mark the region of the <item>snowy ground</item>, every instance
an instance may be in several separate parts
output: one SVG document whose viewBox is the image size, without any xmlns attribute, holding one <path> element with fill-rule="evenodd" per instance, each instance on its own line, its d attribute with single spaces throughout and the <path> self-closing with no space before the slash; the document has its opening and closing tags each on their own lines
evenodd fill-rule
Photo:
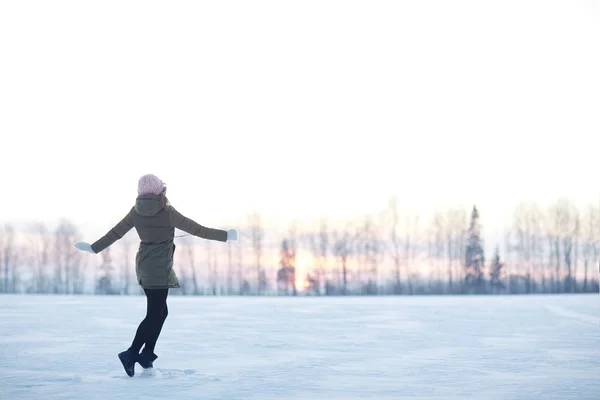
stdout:
<svg viewBox="0 0 600 400">
<path fill-rule="evenodd" d="M 145 310 L 145 299 L 141 297 L 103 297 L 21 296 L 3 295 L 0 299 L 0 399 L 178 399 L 343 399 L 368 398 L 391 399 L 483 399 L 488 400 L 553 399 L 600 400 L 600 295 L 485 297 L 285 298 L 169 298 L 169 315 L 156 351 L 159 356 L 153 376 L 144 372 L 136 364 L 136 377 L 126 376 L 115 354 L 127 347 Z"/>
</svg>

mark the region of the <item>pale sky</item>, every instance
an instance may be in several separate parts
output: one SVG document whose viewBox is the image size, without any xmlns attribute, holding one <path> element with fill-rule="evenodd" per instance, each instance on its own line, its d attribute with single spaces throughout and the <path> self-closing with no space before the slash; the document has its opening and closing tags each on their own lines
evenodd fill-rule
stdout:
<svg viewBox="0 0 600 400">
<path fill-rule="evenodd" d="M 0 3 L 0 179 L 2 186 L 1 220 L 55 220 L 64 216 L 83 226 L 111 227 L 133 206 L 138 176 L 153 172 L 168 183 L 172 204 L 197 222 L 220 228 L 237 227 L 254 208 L 274 220 L 353 217 L 385 207 L 390 195 L 397 194 L 402 204 L 427 210 L 458 204 L 479 206 L 484 224 L 501 226 L 518 200 L 550 201 L 565 195 L 577 201 L 599 203 L 597 139 L 600 134 L 600 6 L 598 1 L 269 1 L 158 2 L 105 1 L 17 1 Z"/>
</svg>

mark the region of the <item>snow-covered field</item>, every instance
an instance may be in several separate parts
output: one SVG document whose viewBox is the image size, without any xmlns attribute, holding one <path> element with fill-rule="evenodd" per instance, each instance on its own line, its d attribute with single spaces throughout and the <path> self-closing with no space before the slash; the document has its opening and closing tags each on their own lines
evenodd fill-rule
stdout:
<svg viewBox="0 0 600 400">
<path fill-rule="evenodd" d="M 0 399 L 129 399 L 346 399 L 369 398 L 392 399 L 481 399 L 490 400 L 551 399 L 600 400 L 600 295 L 481 297 L 291 298 L 170 297 L 168 318 L 157 346 L 158 359 L 152 376 L 136 365 L 136 377 L 126 377 L 116 354 L 128 346 L 145 311 L 145 297 L 53 296 L 2 295 L 0 301 Z"/>
</svg>

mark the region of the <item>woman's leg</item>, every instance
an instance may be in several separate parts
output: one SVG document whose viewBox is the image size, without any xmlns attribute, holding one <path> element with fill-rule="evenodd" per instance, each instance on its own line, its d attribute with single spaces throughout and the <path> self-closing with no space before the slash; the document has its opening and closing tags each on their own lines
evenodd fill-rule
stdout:
<svg viewBox="0 0 600 400">
<path fill-rule="evenodd" d="M 145 338 L 147 333 L 151 318 L 152 311 L 151 307 L 152 303 L 150 298 L 150 294 L 148 290 L 144 289 L 145 294 L 147 302 L 147 309 L 145 318 L 141 321 L 137 329 L 135 336 L 131 345 L 129 349 L 135 353 L 139 353 L 140 350 L 145 341 Z"/>
<path fill-rule="evenodd" d="M 139 351 L 145 342 L 149 331 L 152 329 L 153 321 L 156 317 L 155 304 L 154 295 L 152 291 L 144 289 L 147 302 L 147 308 L 146 315 L 139 325 L 132 343 L 129 349 L 118 354 L 118 356 L 128 376 L 133 377 L 135 373 L 134 366 L 138 358 Z"/>
<path fill-rule="evenodd" d="M 155 347 L 165 321 L 168 315 L 168 309 L 166 301 L 168 294 L 168 289 L 157 289 L 155 295 L 157 319 L 155 320 L 153 325 L 151 329 L 149 329 L 145 344 L 143 351 L 148 353 L 153 354 Z"/>
<path fill-rule="evenodd" d="M 130 349 L 135 353 L 139 353 L 143 345 L 149 341 L 157 342 L 154 338 L 156 330 L 164 323 L 163 316 L 164 309 L 166 305 L 166 291 L 169 289 L 144 289 L 147 300 L 147 310 L 145 318 L 139 325 Z"/>
</svg>

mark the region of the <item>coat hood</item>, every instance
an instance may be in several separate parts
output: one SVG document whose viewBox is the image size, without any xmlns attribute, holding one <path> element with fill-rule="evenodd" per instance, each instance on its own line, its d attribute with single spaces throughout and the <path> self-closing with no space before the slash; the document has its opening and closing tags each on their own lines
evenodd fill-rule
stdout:
<svg viewBox="0 0 600 400">
<path fill-rule="evenodd" d="M 161 198 L 157 195 L 149 194 L 147 195 L 141 195 L 137 197 L 134 209 L 135 209 L 136 213 L 143 216 L 154 216 L 164 208 Z"/>
</svg>

